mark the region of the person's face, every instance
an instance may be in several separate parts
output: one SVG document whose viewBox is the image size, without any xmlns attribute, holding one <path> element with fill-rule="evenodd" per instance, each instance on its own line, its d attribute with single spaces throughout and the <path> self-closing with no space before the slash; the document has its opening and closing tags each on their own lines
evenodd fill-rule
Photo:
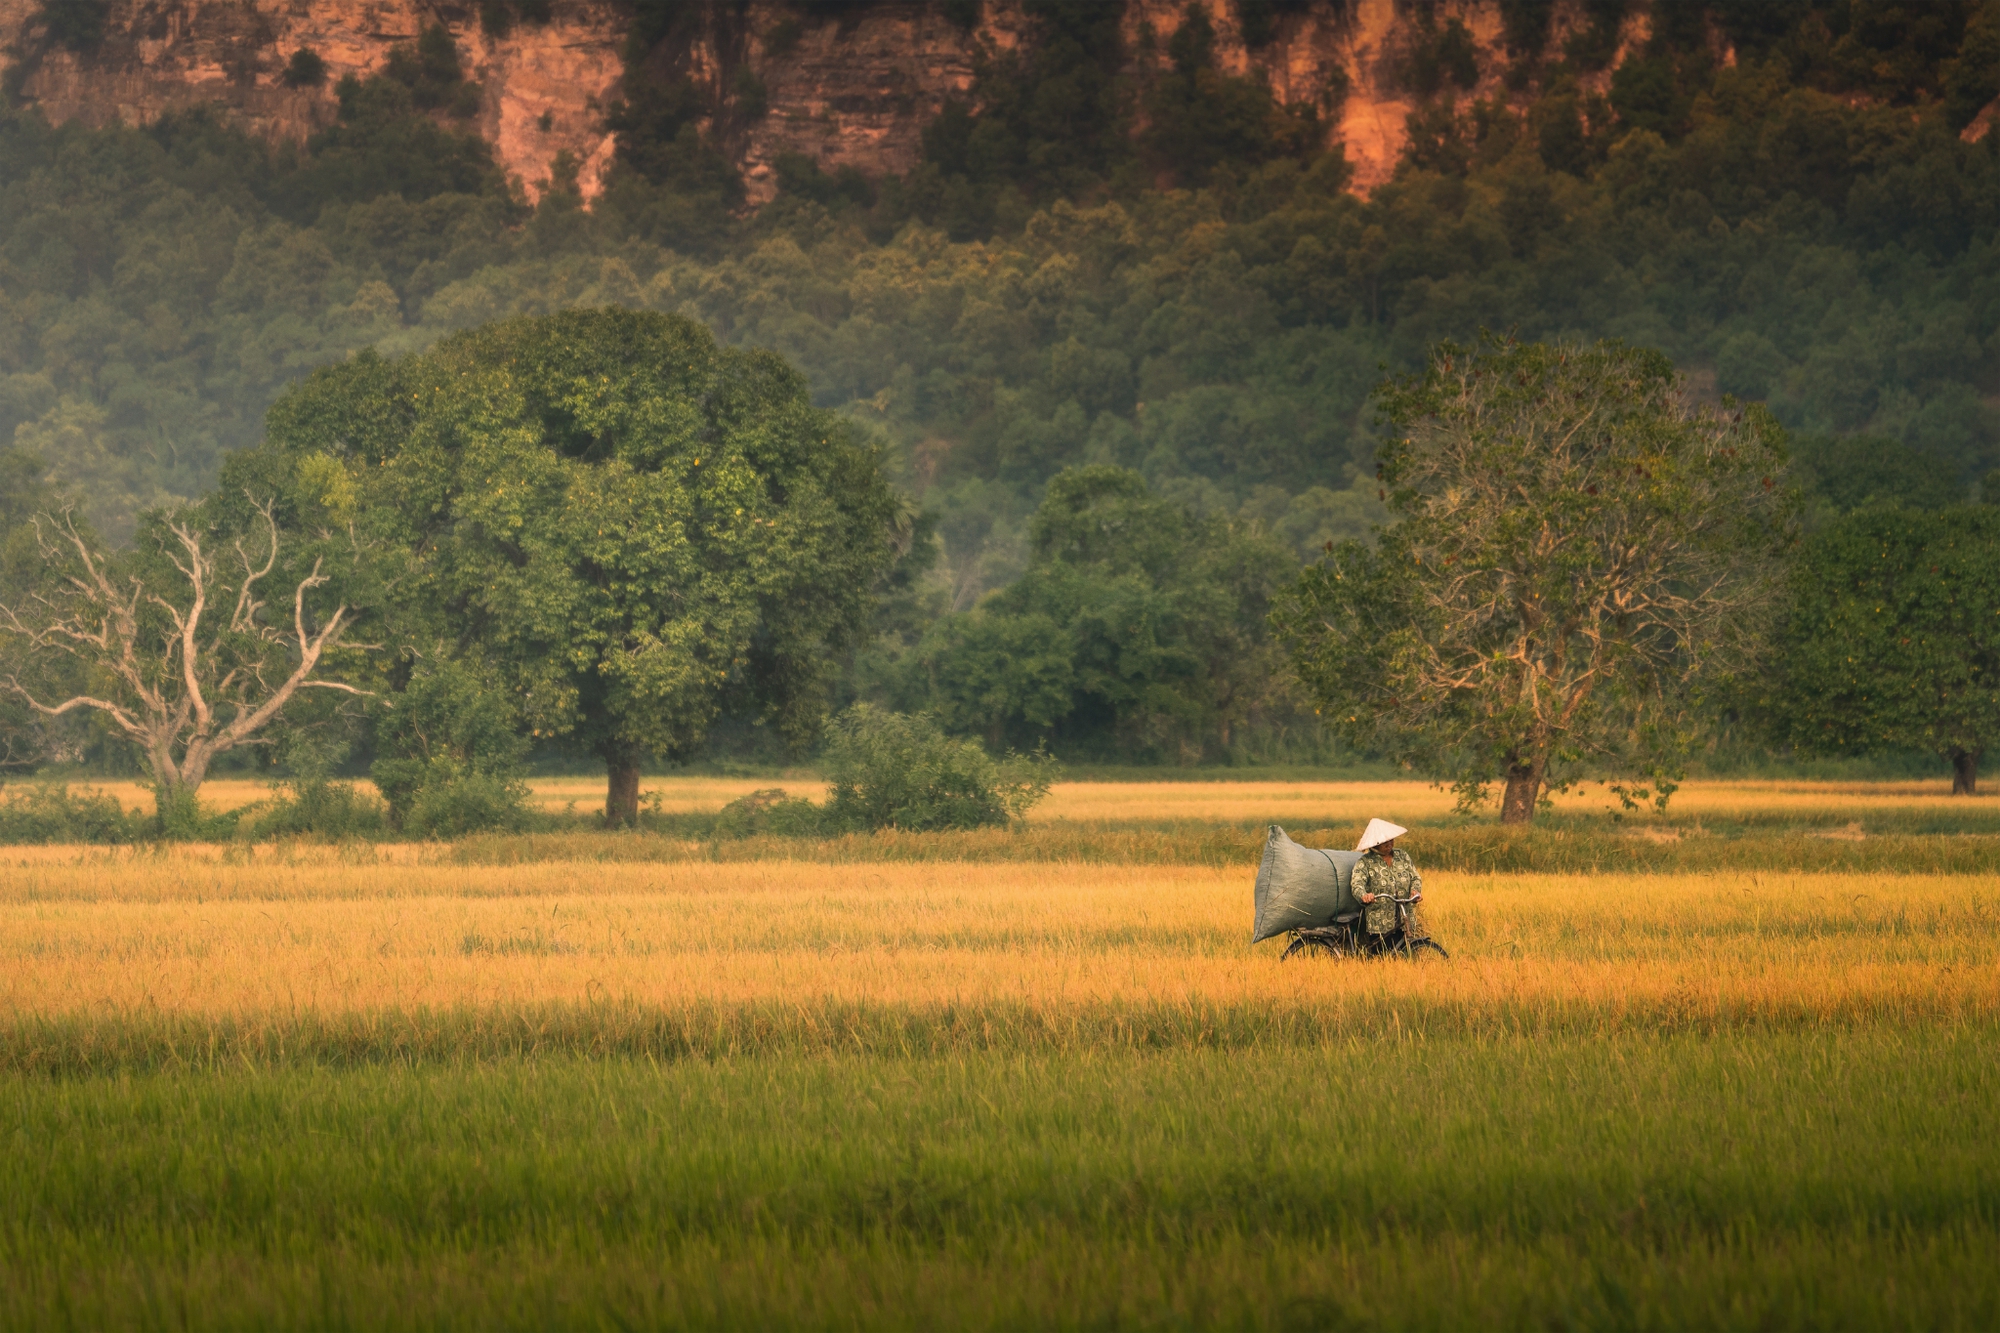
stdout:
<svg viewBox="0 0 2000 1333">
<path fill-rule="evenodd" d="M 1394 853 L 1395 845 L 1395 839 L 1390 839 L 1378 845 L 1376 849 L 1385 859 L 1392 858 Z"/>
</svg>

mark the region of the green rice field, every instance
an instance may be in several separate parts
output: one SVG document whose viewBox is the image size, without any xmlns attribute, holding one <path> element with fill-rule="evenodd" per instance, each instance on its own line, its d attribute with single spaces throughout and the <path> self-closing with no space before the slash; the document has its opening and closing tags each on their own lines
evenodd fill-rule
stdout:
<svg viewBox="0 0 2000 1333">
<path fill-rule="evenodd" d="M 201 849 L 38 849 L 0 864 L 0 1320 L 5 1328 L 496 1328 L 1985 1329 L 2000 1326 L 2000 908 L 1988 801 L 1935 804 L 1942 830 L 1918 831 L 1903 806 L 1828 790 L 1821 803 L 1854 818 L 1788 824 L 1738 868 L 1689 815 L 1641 837 L 1608 822 L 1508 835 L 1527 869 L 1485 868 L 1442 854 L 1426 876 L 1426 906 L 1449 963 L 1279 960 L 1279 942 L 1247 944 L 1252 860 L 901 857 L 769 844 L 760 858 L 703 860 L 629 840 L 615 861 L 553 854 L 578 834 L 469 859 L 458 849 L 300 848 L 259 861 Z M 1856 824 L 1841 863 L 1776 872 L 1757 863 L 1784 839 Z M 1011 836 L 1143 840 L 1156 834 L 1110 808 Z M 1562 838 L 1628 839 L 1638 855 L 1623 869 L 1560 864 Z M 1203 835 L 1197 806 L 1164 846 L 1223 846 L 1245 832 L 1227 812 Z M 1436 824 L 1438 849 L 1489 835 Z M 1325 839 L 1344 832 L 1330 791 Z"/>
</svg>

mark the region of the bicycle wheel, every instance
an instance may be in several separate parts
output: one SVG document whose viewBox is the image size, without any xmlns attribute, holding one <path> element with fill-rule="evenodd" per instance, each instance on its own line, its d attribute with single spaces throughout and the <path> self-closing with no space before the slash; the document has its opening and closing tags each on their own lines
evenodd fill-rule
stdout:
<svg viewBox="0 0 2000 1333">
<path fill-rule="evenodd" d="M 1414 960 L 1421 956 L 1425 951 L 1435 952 L 1441 959 L 1449 960 L 1449 954 L 1442 946 L 1430 939 L 1425 939 L 1409 942 L 1408 949 L 1410 958 Z"/>
<path fill-rule="evenodd" d="M 1281 956 L 1281 961 L 1299 953 L 1332 957 L 1344 957 L 1346 952 L 1337 941 L 1329 940 L 1321 937 L 1300 935 L 1293 937 L 1293 941 Z"/>
</svg>

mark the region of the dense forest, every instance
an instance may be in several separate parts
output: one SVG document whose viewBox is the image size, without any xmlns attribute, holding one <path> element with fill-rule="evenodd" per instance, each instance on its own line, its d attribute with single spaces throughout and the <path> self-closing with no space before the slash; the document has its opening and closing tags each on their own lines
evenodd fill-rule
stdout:
<svg viewBox="0 0 2000 1333">
<path fill-rule="evenodd" d="M 1038 40 L 982 67 L 971 96 L 927 128 L 924 163 L 902 178 L 869 179 L 785 160 L 779 199 L 748 213 L 706 106 L 651 59 L 691 8 L 648 0 L 636 8 L 616 169 L 589 210 L 561 159 L 533 209 L 459 118 L 460 62 L 440 28 L 374 78 L 341 84 L 339 121 L 298 149 L 270 147 L 203 113 L 130 129 L 53 128 L 33 112 L 0 111 L 0 435 L 19 451 L 5 467 L 80 497 L 100 531 L 129 535 L 140 511 L 213 486 L 225 455 L 260 443 L 266 409 L 306 373 L 370 347 L 395 356 L 507 315 L 604 304 L 682 313 L 728 342 L 774 349 L 806 373 L 814 399 L 876 435 L 930 542 L 896 574 L 875 641 L 855 654 L 840 693 L 935 710 L 955 728 L 1002 745 L 1049 737 L 1071 754 L 1182 761 L 1318 753 L 1319 741 L 1261 630 L 1266 601 L 1308 559 L 1379 521 L 1373 387 L 1445 336 L 1615 337 L 1666 351 L 1696 394 L 1764 401 L 1793 434 L 1798 479 L 1817 514 L 1891 501 L 1938 507 L 1977 498 L 2000 452 L 2000 133 L 1976 133 L 2000 88 L 2000 3 L 1995 0 L 1659 0 L 1647 44 L 1607 71 L 1626 3 L 1591 0 L 1592 25 L 1551 50 L 1547 0 L 1509 0 L 1505 98 L 1467 98 L 1479 73 L 1462 25 L 1430 17 L 1402 75 L 1419 104 L 1395 178 L 1362 199 L 1324 129 L 1326 106 L 1283 106 L 1261 80 L 1222 72 L 1207 19 L 1195 9 L 1150 63 L 1123 49 L 1117 7 L 1029 0 Z M 1121 507 L 1129 540 L 1063 556 L 1078 505 Z M 1284 0 L 1236 0 L 1252 33 Z"/>
</svg>

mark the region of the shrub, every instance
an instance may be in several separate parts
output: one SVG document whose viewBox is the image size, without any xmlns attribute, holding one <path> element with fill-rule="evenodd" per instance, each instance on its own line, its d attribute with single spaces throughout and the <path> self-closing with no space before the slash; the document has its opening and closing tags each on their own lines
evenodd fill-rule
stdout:
<svg viewBox="0 0 2000 1333">
<path fill-rule="evenodd" d="M 789 797 L 783 789 L 760 789 L 726 805 L 717 817 L 714 832 L 720 838 L 743 838 L 764 835 L 799 837 L 811 837 L 827 831 L 827 812 L 809 800 Z"/>
<path fill-rule="evenodd" d="M 96 50 L 103 43 L 111 7 L 108 0 L 46 0 L 30 19 L 31 24 L 39 22 L 46 41 L 74 52 L 85 53 Z"/>
<path fill-rule="evenodd" d="M 449 838 L 486 830 L 519 831 L 531 818 L 525 802 L 530 790 L 519 778 L 465 768 L 449 758 L 433 760 L 412 792 L 401 824 L 402 832 L 416 837 Z"/>
<path fill-rule="evenodd" d="M 946 736 L 929 714 L 899 715 L 862 703 L 851 708 L 835 721 L 824 764 L 833 792 L 824 816 L 831 828 L 942 830 L 1003 826 L 1020 817 L 1046 794 L 1059 770 L 1053 758 L 1041 750 L 1026 758 L 1012 754 L 997 762 L 975 741 Z"/>
<path fill-rule="evenodd" d="M 39 783 L 27 786 L 15 786 L 0 793 L 0 844 L 96 843 L 127 843 L 141 838 L 146 830 L 143 817 L 128 814 L 117 799 L 108 795 L 72 794 L 65 783 Z"/>
<path fill-rule="evenodd" d="M 254 818 L 246 833 L 253 839 L 288 836 L 337 840 L 379 836 L 389 825 L 383 802 L 350 783 L 333 783 L 322 778 L 292 782 L 287 793 Z"/>
<path fill-rule="evenodd" d="M 439 655 L 417 670 L 404 690 L 393 696 L 376 730 L 381 753 L 370 772 L 387 803 L 390 823 L 415 837 L 445 837 L 487 829 L 519 829 L 529 817 L 524 803 L 528 789 L 519 776 L 527 744 L 519 735 L 511 698 L 488 668 L 478 661 L 452 660 Z"/>
<path fill-rule="evenodd" d="M 327 77 L 327 68 L 324 59 L 311 49 L 302 48 L 294 52 L 282 76 L 283 83 L 287 88 L 319 87 L 324 85 Z"/>
<path fill-rule="evenodd" d="M 196 792 L 155 786 L 155 814 L 147 832 L 167 841 L 212 842 L 228 840 L 235 835 L 241 818 L 246 812 L 239 809 L 206 812 L 201 806 Z"/>
</svg>

